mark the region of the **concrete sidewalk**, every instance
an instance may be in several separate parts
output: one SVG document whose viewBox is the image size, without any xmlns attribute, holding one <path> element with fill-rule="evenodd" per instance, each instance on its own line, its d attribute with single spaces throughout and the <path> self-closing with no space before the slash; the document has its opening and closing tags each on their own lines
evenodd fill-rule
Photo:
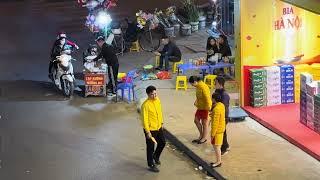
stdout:
<svg viewBox="0 0 320 180">
<path fill-rule="evenodd" d="M 227 127 L 228 131 L 228 138 L 231 149 L 229 153 L 223 156 L 223 166 L 215 169 L 223 178 L 231 179 L 297 179 L 318 179 L 320 176 L 320 163 L 316 160 L 298 148 L 259 124 L 251 118 L 246 118 L 244 122 L 229 123 Z M 137 80 L 135 93 L 139 102 L 138 108 L 146 97 L 145 88 L 151 84 L 157 87 L 159 96 L 162 102 L 163 110 L 165 121 L 164 125 L 166 130 L 182 143 L 186 149 L 181 149 L 184 151 L 190 151 L 202 160 L 196 163 L 206 162 L 208 163 L 216 161 L 213 148 L 209 141 L 210 137 L 208 137 L 208 142 L 201 145 L 191 143 L 192 140 L 198 137 L 197 130 L 193 122 L 195 109 L 193 105 L 195 98 L 195 89 L 189 86 L 188 91 L 175 91 L 175 76 L 170 80 L 155 80 L 143 81 Z M 206 40 L 205 35 L 201 35 L 195 38 L 189 37 L 190 42 L 182 39 L 177 41 L 177 44 L 184 47 L 189 45 L 201 47 Z M 183 52 L 184 60 L 189 58 L 202 56 L 204 53 L 189 53 Z M 231 105 L 235 104 L 238 98 L 237 93 L 231 92 L 232 97 Z M 146 62 L 153 63 L 153 58 Z M 208 171 L 207 167 L 203 170 Z"/>
<path fill-rule="evenodd" d="M 298 148 L 259 124 L 251 118 L 247 118 L 244 122 L 228 123 L 228 138 L 231 149 L 229 153 L 223 156 L 223 167 L 216 168 L 217 172 L 226 178 L 231 179 L 307 179 L 317 179 L 320 175 L 320 163 L 316 160 Z M 186 91 L 175 91 L 173 80 L 157 80 L 149 81 L 139 82 L 137 87 L 138 93 L 138 98 L 143 98 L 142 94 L 145 94 L 144 89 L 149 85 L 155 85 L 158 89 L 158 93 L 162 103 L 165 122 L 164 127 L 190 150 L 204 161 L 208 163 L 216 161 L 213 148 L 209 141 L 210 137 L 208 137 L 208 142 L 201 145 L 191 143 L 192 140 L 198 137 L 196 127 L 193 122 L 194 113 L 196 109 L 193 105 L 195 98 L 195 89 L 190 88 Z"/>
</svg>

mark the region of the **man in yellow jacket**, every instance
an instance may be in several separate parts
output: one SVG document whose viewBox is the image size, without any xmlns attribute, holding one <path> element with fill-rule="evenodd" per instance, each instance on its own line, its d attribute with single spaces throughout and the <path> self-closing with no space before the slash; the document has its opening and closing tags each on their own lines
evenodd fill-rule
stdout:
<svg viewBox="0 0 320 180">
<path fill-rule="evenodd" d="M 212 120 L 211 127 L 211 143 L 213 146 L 215 151 L 216 157 L 216 162 L 211 164 L 212 167 L 217 167 L 221 166 L 222 162 L 221 157 L 221 145 L 223 144 L 223 140 L 226 123 L 225 120 L 225 107 L 223 103 L 222 102 L 222 98 L 221 94 L 215 92 L 212 96 L 213 106 L 213 110 L 211 114 L 211 122 Z"/>
<path fill-rule="evenodd" d="M 163 119 L 161 103 L 158 97 L 157 96 L 156 89 L 154 86 L 150 86 L 146 88 L 146 92 L 148 96 L 148 99 L 143 102 L 141 109 L 141 113 L 142 125 L 143 127 L 146 140 L 147 150 L 147 160 L 149 168 L 150 171 L 155 172 L 160 172 L 156 165 L 160 165 L 161 163 L 159 159 L 162 152 L 164 148 L 166 143 L 163 131 Z M 154 152 L 154 144 L 157 144 L 156 150 Z"/>
<path fill-rule="evenodd" d="M 209 88 L 199 77 L 195 76 L 191 76 L 189 79 L 189 84 L 190 82 L 192 86 L 196 87 L 196 100 L 194 104 L 196 106 L 197 110 L 195 114 L 194 122 L 196 125 L 198 129 L 200 135 L 198 139 L 193 140 L 192 142 L 195 143 L 201 144 L 206 142 L 207 141 L 208 129 L 208 123 L 209 125 L 208 118 L 209 110 L 211 110 L 212 102 L 210 95 L 210 90 Z"/>
</svg>

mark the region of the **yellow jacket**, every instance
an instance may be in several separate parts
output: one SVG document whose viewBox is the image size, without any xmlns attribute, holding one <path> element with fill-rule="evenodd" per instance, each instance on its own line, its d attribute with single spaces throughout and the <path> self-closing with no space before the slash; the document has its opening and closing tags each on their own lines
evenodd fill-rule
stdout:
<svg viewBox="0 0 320 180">
<path fill-rule="evenodd" d="M 211 110 L 212 102 L 211 96 L 210 94 L 210 90 L 208 86 L 202 81 L 199 81 L 196 87 L 196 101 L 195 106 L 200 110 Z"/>
<path fill-rule="evenodd" d="M 143 102 L 141 109 L 141 113 L 142 125 L 145 131 L 147 132 L 159 130 L 162 126 L 163 122 L 163 118 L 162 111 L 161 103 L 158 97 L 154 100 L 148 99 Z"/>
<path fill-rule="evenodd" d="M 211 135 L 213 138 L 216 134 L 223 133 L 224 133 L 225 129 L 225 107 L 223 103 L 219 102 L 218 102 L 213 109 L 211 117 Z"/>
</svg>

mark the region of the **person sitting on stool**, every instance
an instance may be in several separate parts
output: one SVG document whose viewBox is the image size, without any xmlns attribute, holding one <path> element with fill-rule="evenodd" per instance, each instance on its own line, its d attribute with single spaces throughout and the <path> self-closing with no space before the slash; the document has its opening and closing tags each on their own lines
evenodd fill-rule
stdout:
<svg viewBox="0 0 320 180">
<path fill-rule="evenodd" d="M 160 62 L 159 67 L 155 68 L 158 70 L 163 70 L 163 62 L 164 64 L 164 70 L 167 71 L 168 71 L 169 67 L 169 61 L 172 62 L 179 62 L 181 59 L 181 52 L 177 45 L 170 40 L 168 36 L 164 36 L 162 39 L 162 43 L 164 46 L 163 50 L 159 52 L 155 52 L 156 55 L 160 56 Z"/>
</svg>

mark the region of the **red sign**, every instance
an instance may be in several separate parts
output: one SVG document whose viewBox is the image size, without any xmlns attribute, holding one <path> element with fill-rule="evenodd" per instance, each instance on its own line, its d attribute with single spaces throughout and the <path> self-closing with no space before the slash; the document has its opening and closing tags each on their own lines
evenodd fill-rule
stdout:
<svg viewBox="0 0 320 180">
<path fill-rule="evenodd" d="M 85 75 L 85 85 L 105 85 L 105 75 L 97 74 L 92 74 L 88 75 Z"/>
</svg>

